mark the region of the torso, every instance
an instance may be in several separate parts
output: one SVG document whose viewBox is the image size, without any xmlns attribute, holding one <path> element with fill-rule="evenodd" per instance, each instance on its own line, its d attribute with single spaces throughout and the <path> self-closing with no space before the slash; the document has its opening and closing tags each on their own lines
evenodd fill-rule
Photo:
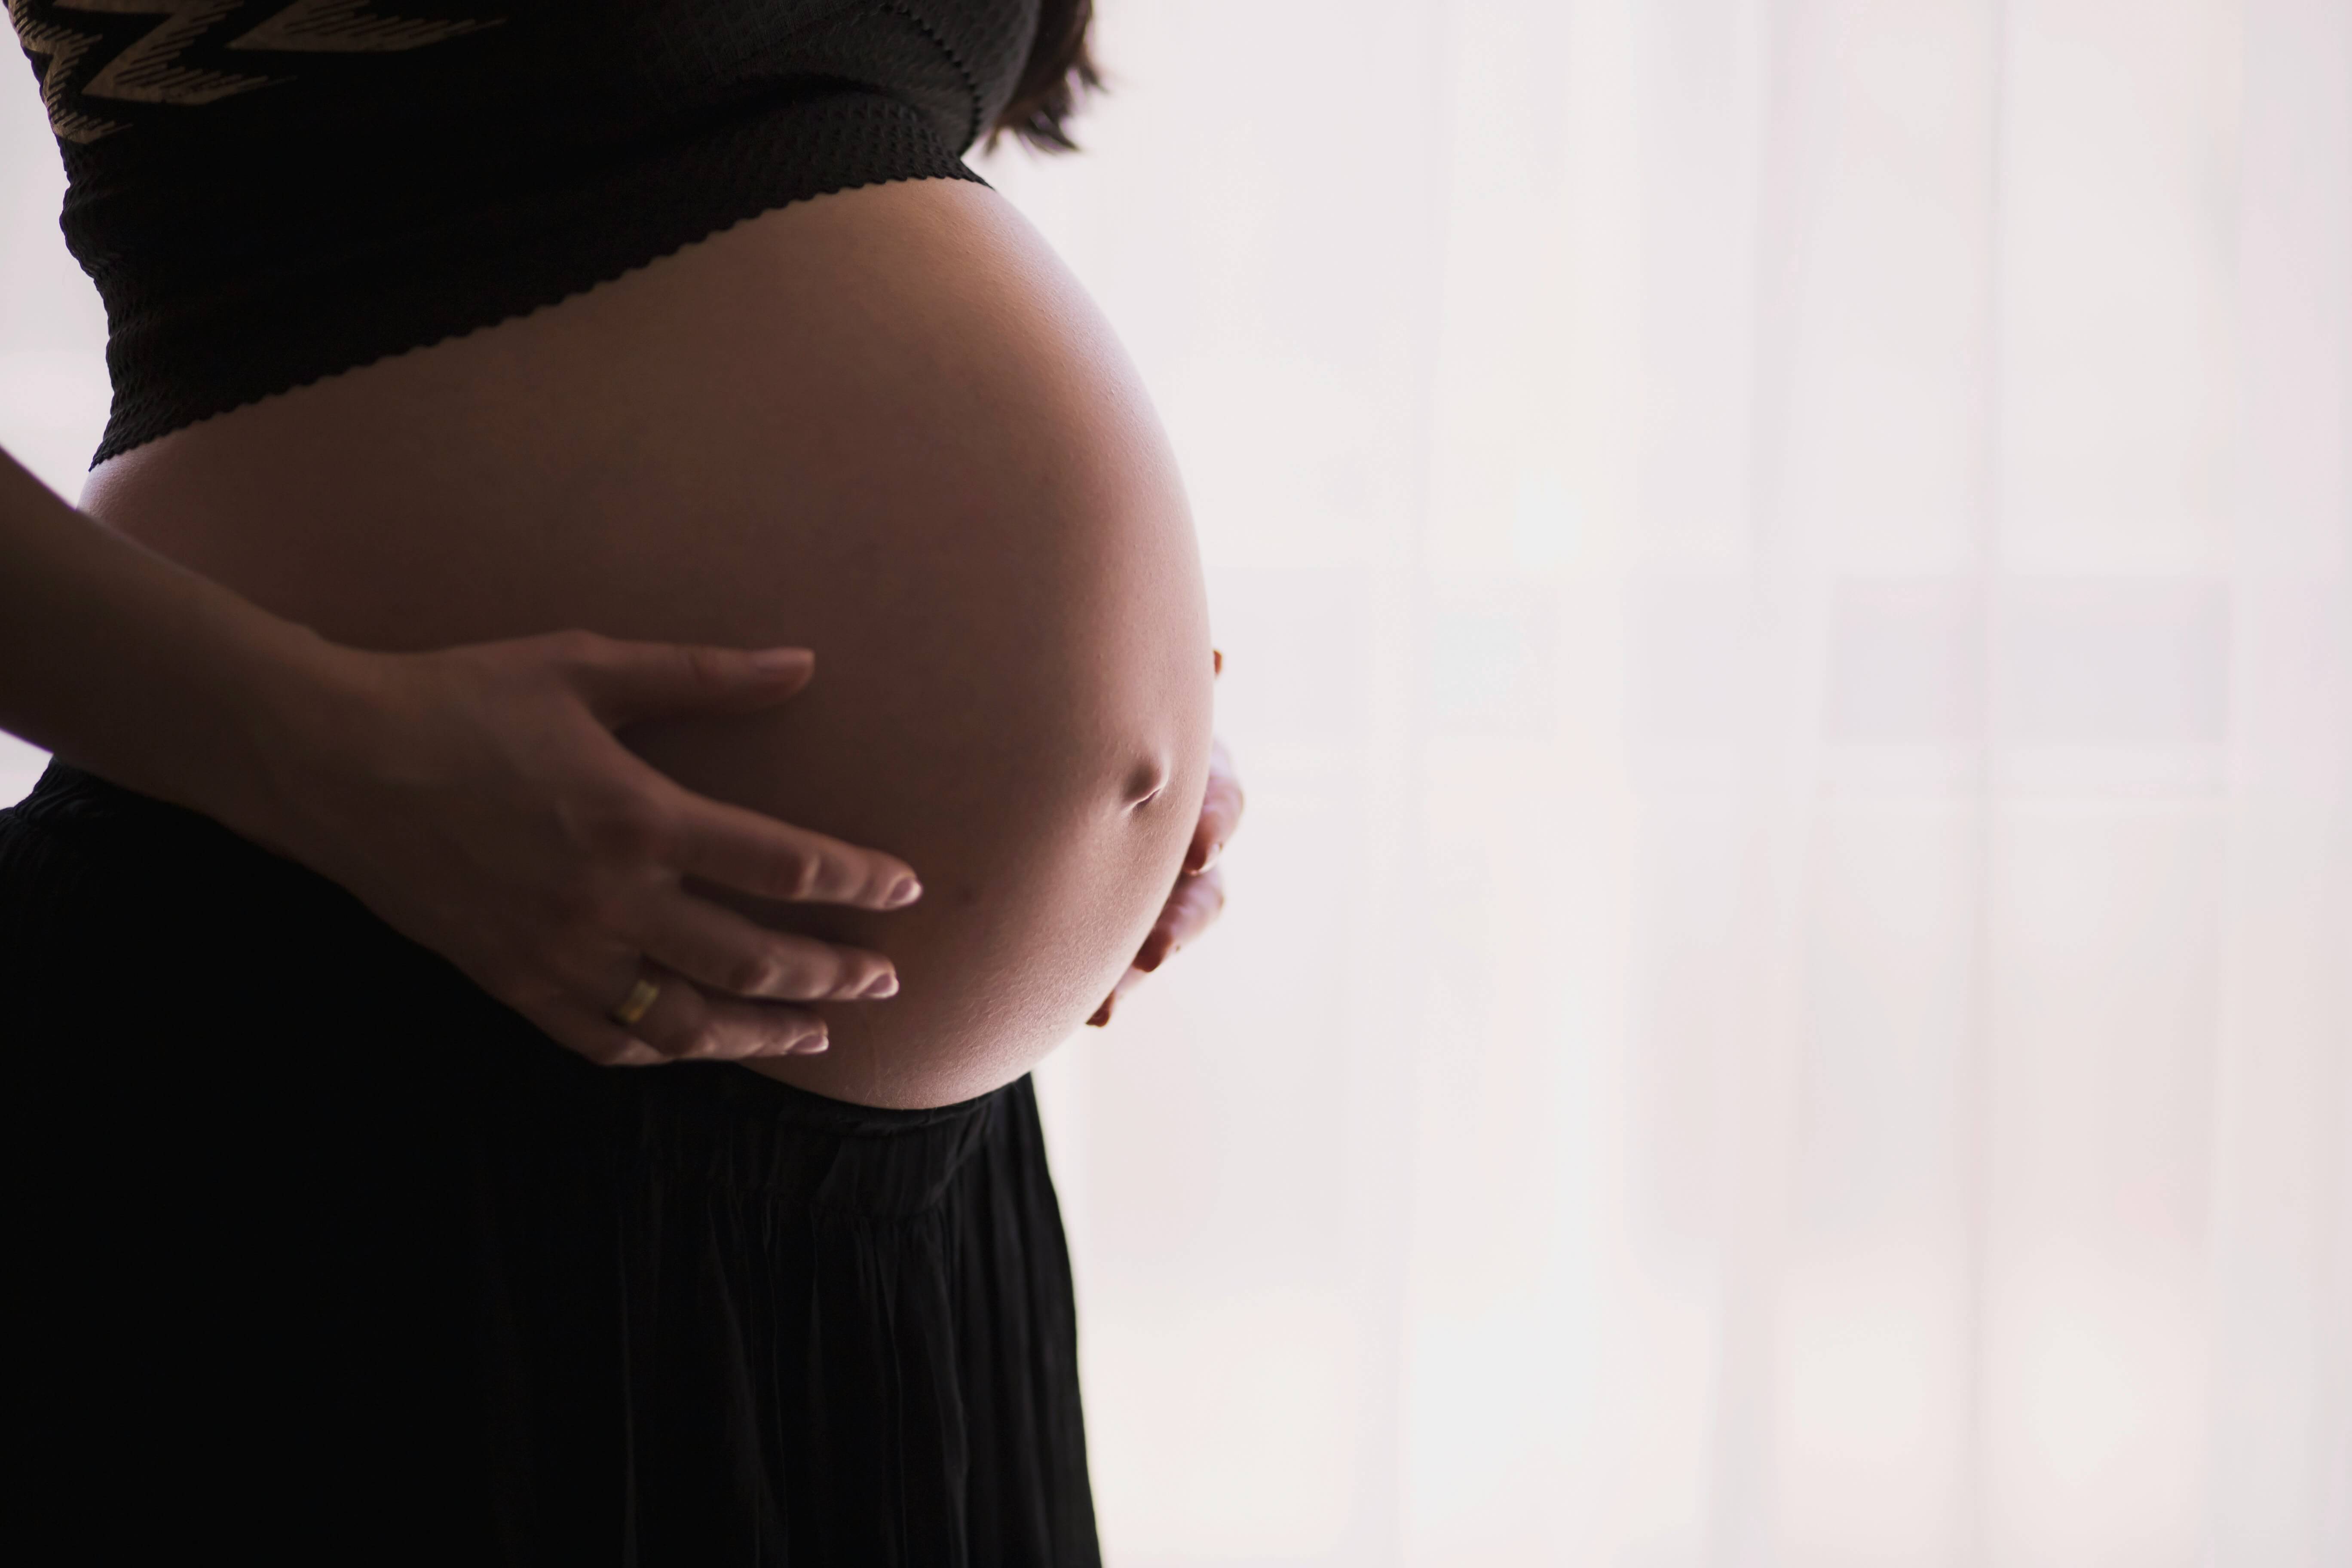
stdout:
<svg viewBox="0 0 2352 1568">
<path fill-rule="evenodd" d="M 179 428 L 96 469 L 82 503 L 100 521 L 336 640 L 381 648 L 438 647 L 578 626 L 628 637 L 815 648 L 815 684 L 772 716 L 645 728 L 629 742 L 690 787 L 907 858 L 928 889 L 913 910 L 875 917 L 803 907 L 757 910 L 770 922 L 877 947 L 898 964 L 903 992 L 892 1001 L 827 1007 L 833 1050 L 760 1069 L 824 1094 L 879 1106 L 945 1105 L 1013 1079 L 1083 1021 L 1123 969 L 1169 889 L 1199 805 L 1209 740 L 1211 655 L 1192 531 L 1168 449 L 1130 366 L 1079 289 L 1021 218 L 984 186 L 934 179 L 863 187 L 778 209 L 561 304 Z"/>
</svg>

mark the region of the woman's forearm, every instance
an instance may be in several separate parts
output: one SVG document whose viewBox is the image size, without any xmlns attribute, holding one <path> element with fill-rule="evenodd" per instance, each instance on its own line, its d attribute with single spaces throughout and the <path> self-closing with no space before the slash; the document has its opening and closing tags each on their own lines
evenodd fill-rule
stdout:
<svg viewBox="0 0 2352 1568">
<path fill-rule="evenodd" d="M 341 650 L 220 586 L 101 529 L 53 494 L 20 465 L 0 452 L 0 727 L 134 788 L 251 830 L 265 784 L 264 759 L 288 742 L 282 717 L 310 687 L 324 687 Z"/>
<path fill-rule="evenodd" d="M 337 881 L 395 929 L 437 952 L 559 1041 L 601 1063 L 652 1063 L 680 1057 L 745 1058 L 824 1049 L 824 1024 L 807 1001 L 880 1000 L 898 985 L 885 955 L 768 930 L 687 889 L 691 877 L 761 900 L 898 910 L 920 893 L 905 862 L 689 794 L 622 746 L 613 726 L 665 716 L 744 714 L 786 700 L 812 678 L 806 649 L 749 650 L 619 642 L 578 631 L 420 653 L 374 653 L 337 646 L 94 524 L 0 454 L 0 726 L 137 791 L 194 808 Z"/>
</svg>

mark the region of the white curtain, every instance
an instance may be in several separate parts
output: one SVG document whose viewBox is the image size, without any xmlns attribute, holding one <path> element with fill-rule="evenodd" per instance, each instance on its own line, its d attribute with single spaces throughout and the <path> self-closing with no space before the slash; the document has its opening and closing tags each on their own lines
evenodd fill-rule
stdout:
<svg viewBox="0 0 2352 1568">
<path fill-rule="evenodd" d="M 1186 461 L 1227 666 L 1220 713 L 1252 793 L 1225 923 L 1042 1074 L 1078 1267 L 1094 1462 L 1107 1545 L 1118 1568 L 1217 1563 L 2336 1568 L 2352 1562 L 2352 0 L 1101 0 L 1114 93 L 1084 123 L 1084 159 L 986 163 L 1097 291 L 1145 370 Z M 95 314 L 54 240 L 55 165 L 27 89 L 8 101 L 0 438 L 68 486 L 101 413 Z"/>
</svg>

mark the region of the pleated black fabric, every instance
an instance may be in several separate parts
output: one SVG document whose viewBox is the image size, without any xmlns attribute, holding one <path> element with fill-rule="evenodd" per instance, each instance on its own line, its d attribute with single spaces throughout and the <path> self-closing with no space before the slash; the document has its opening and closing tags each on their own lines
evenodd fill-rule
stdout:
<svg viewBox="0 0 2352 1568">
<path fill-rule="evenodd" d="M 6 1384 L 15 1440 L 6 1554 L 13 1562 L 179 1562 L 203 1548 L 237 1563 L 828 1565 L 1096 1563 L 1067 1258 L 1027 1079 L 967 1104 L 908 1113 L 844 1105 L 720 1063 L 601 1070 L 557 1047 L 329 884 L 194 816 L 57 766 L 26 805 L 0 815 L 0 1019 L 8 1156 Z"/>
</svg>

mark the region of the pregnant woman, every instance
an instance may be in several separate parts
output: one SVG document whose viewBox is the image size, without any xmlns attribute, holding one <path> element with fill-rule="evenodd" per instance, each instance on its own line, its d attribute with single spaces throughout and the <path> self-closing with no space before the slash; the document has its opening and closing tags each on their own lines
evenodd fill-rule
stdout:
<svg viewBox="0 0 2352 1568">
<path fill-rule="evenodd" d="M 1213 658 L 1190 519 L 1163 437 L 1118 345 L 1046 247 L 959 158 L 993 128 L 1055 143 L 1086 67 L 1083 0 L 9 0 L 68 163 L 65 235 L 107 300 L 111 417 L 77 520 L 16 470 L 0 488 L 0 721 L 68 757 L 0 827 L 0 1031 L 6 1035 L 13 1406 L 30 1459 L 14 1521 L 99 1562 L 163 1560 L 217 1544 L 247 1563 L 1055 1563 L 1095 1562 L 1066 1257 L 1026 1070 L 1215 913 L 1213 856 L 1239 805 L 1209 739 Z"/>
</svg>

